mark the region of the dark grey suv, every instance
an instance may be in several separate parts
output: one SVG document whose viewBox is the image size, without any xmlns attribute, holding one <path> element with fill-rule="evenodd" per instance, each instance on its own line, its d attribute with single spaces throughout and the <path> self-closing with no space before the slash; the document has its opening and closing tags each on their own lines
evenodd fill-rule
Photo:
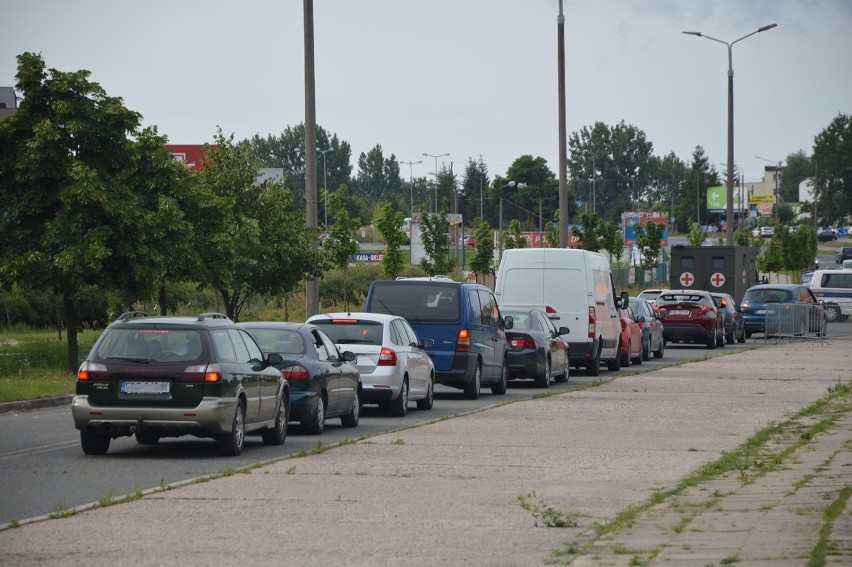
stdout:
<svg viewBox="0 0 852 567">
<path fill-rule="evenodd" d="M 252 337 L 223 314 L 208 313 L 193 317 L 150 317 L 140 312 L 125 313 L 106 328 L 79 369 L 72 411 L 75 426 L 80 432 L 82 449 L 87 454 L 105 454 L 113 438 L 135 435 L 139 444 L 156 444 L 160 438 L 191 435 L 216 439 L 221 454 L 233 456 L 242 453 L 247 432 L 261 434 L 265 444 L 283 444 L 286 438 L 290 396 L 288 383 L 274 366 L 282 361 L 280 354 L 270 353 L 265 357 Z"/>
</svg>

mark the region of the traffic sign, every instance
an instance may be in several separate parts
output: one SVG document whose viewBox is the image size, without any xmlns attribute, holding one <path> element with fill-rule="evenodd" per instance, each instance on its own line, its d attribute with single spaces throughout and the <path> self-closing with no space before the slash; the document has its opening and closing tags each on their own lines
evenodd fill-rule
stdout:
<svg viewBox="0 0 852 567">
<path fill-rule="evenodd" d="M 685 287 L 690 287 L 694 283 L 695 279 L 692 273 L 688 272 L 684 272 L 679 279 L 681 285 Z"/>
</svg>

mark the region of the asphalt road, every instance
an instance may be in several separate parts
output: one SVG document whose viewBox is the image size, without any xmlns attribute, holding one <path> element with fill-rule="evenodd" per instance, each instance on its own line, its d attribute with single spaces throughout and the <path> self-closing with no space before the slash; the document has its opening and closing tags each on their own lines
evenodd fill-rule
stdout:
<svg viewBox="0 0 852 567">
<path fill-rule="evenodd" d="M 0 413 L 0 520 L 0 524 L 51 513 L 58 508 L 80 506 L 111 496 L 118 497 L 140 489 L 146 489 L 260 463 L 276 461 L 295 453 L 312 450 L 319 444 L 334 445 L 348 437 L 353 438 L 401 429 L 427 421 L 480 410 L 505 400 L 531 397 L 543 390 L 534 387 L 531 380 L 510 381 L 506 396 L 494 396 L 485 388 L 479 400 L 466 400 L 460 390 L 437 386 L 434 408 L 428 411 L 417 410 L 412 402 L 406 418 L 390 418 L 373 406 L 365 406 L 358 428 L 343 429 L 338 418 L 328 421 L 324 434 L 316 436 L 302 432 L 297 424 L 291 424 L 287 440 L 283 446 L 265 446 L 259 437 L 249 437 L 243 455 L 229 458 L 219 456 L 214 440 L 189 437 L 166 439 L 153 446 L 138 445 L 133 437 L 124 437 L 113 441 L 107 455 L 102 457 L 84 455 L 80 447 L 78 431 L 74 429 L 69 406 Z M 641 372 L 694 359 L 761 345 L 763 340 L 758 339 L 713 350 L 697 346 L 668 345 L 663 359 L 654 359 L 622 370 L 619 374 Z M 565 390 L 611 378 L 617 374 L 603 370 L 599 378 L 585 376 L 584 372 L 572 369 L 568 384 L 551 383 L 551 391 Z"/>
</svg>

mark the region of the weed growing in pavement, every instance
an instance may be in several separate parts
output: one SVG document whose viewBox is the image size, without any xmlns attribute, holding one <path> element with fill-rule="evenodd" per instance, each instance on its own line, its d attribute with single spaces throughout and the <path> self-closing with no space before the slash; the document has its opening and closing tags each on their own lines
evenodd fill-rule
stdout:
<svg viewBox="0 0 852 567">
<path fill-rule="evenodd" d="M 159 485 L 160 492 L 161 491 L 166 491 L 171 489 L 171 487 L 165 483 L 165 480 L 161 478 Z"/>
<path fill-rule="evenodd" d="M 8 524 L 8 527 L 13 529 L 16 528 L 20 527 L 20 521 L 17 519 L 11 519 Z"/>
<path fill-rule="evenodd" d="M 679 523 L 671 527 L 673 531 L 678 534 L 682 533 L 685 528 L 691 523 L 693 517 L 689 516 L 684 516 Z"/>
<path fill-rule="evenodd" d="M 735 553 L 733 555 L 723 558 L 720 562 L 721 565 L 727 565 L 735 563 L 740 561 L 739 555 Z"/>
<path fill-rule="evenodd" d="M 808 567 L 822 567 L 826 562 L 826 554 L 829 549 L 829 538 L 831 534 L 833 525 L 836 518 L 842 514 L 852 493 L 852 486 L 846 485 L 840 492 L 837 497 L 823 512 L 823 522 L 819 532 L 819 539 L 813 549 L 808 563 Z"/>
<path fill-rule="evenodd" d="M 535 525 L 538 526 L 540 521 L 544 527 L 555 527 L 559 528 L 572 527 L 577 527 L 579 524 L 575 519 L 567 517 L 555 509 L 546 505 L 542 500 L 537 504 L 531 503 L 528 499 L 536 497 L 535 491 L 526 495 L 518 496 L 517 499 L 522 509 L 531 513 L 536 520 Z"/>
<path fill-rule="evenodd" d="M 92 509 L 101 508 L 123 503 L 142 499 L 143 494 L 141 489 L 135 489 L 134 491 L 120 498 L 116 498 L 111 490 L 110 490 L 106 496 L 98 500 L 98 502 L 91 506 Z"/>
<path fill-rule="evenodd" d="M 397 438 L 397 439 L 391 442 L 390 444 L 393 445 L 405 445 L 406 443 L 404 439 L 402 438 Z"/>
<path fill-rule="evenodd" d="M 58 503 L 55 507 L 52 513 L 50 513 L 48 517 L 52 519 L 66 518 L 74 515 L 78 512 L 73 508 L 69 507 L 64 500 Z"/>
<path fill-rule="evenodd" d="M 296 470 L 296 466 L 292 466 L 286 470 L 285 474 L 290 475 L 291 475 L 295 474 Z"/>
</svg>

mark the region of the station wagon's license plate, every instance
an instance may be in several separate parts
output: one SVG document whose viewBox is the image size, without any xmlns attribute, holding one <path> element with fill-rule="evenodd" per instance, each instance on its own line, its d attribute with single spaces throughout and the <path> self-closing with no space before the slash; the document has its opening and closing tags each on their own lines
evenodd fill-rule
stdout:
<svg viewBox="0 0 852 567">
<path fill-rule="evenodd" d="M 170 382 L 166 381 L 151 382 L 151 381 L 140 382 L 136 381 L 122 381 L 120 384 L 120 389 L 123 394 L 168 394 L 170 391 Z"/>
<path fill-rule="evenodd" d="M 761 309 L 757 309 L 759 310 L 756 310 L 756 314 L 761 315 L 761 314 L 765 314 L 765 310 Z"/>
<path fill-rule="evenodd" d="M 678 316 L 687 316 L 687 318 L 690 314 L 690 311 L 688 310 L 672 310 L 668 313 L 671 315 Z"/>
</svg>

